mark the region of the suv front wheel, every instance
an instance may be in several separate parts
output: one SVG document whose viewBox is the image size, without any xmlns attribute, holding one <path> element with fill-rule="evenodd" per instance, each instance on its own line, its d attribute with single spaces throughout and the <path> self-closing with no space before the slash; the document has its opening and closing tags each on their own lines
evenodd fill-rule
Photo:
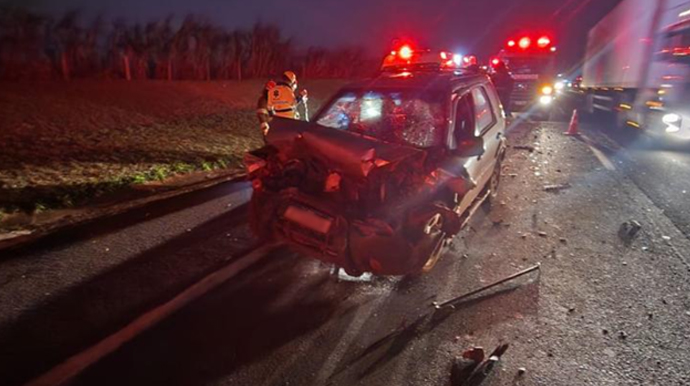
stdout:
<svg viewBox="0 0 690 386">
<path fill-rule="evenodd" d="M 501 175 L 502 156 L 498 158 L 492 175 L 485 188 L 486 199 L 483 206 L 487 209 L 489 209 L 493 206 L 496 199 L 498 195 L 498 190 L 500 185 Z"/>
</svg>

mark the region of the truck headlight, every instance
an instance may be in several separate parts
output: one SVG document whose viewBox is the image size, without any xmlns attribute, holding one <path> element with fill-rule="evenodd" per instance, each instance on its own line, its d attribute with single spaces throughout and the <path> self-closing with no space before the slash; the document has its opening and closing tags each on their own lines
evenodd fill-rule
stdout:
<svg viewBox="0 0 690 386">
<path fill-rule="evenodd" d="M 676 124 L 680 122 L 681 118 L 678 114 L 672 113 L 668 113 L 670 114 L 665 114 L 662 119 L 663 123 L 667 124 L 668 125 Z"/>
<path fill-rule="evenodd" d="M 553 98 L 549 95 L 542 95 L 539 100 L 541 105 L 550 105 L 553 100 Z"/>
<path fill-rule="evenodd" d="M 542 88 L 541 91 L 543 95 L 552 95 L 553 91 L 553 87 L 552 87 L 548 85 Z"/>
<path fill-rule="evenodd" d="M 666 133 L 676 133 L 680 131 L 681 121 L 682 123 L 682 118 L 679 114 L 673 113 L 667 113 L 662 118 L 662 122 L 667 125 L 666 130 L 665 128 Z"/>
<path fill-rule="evenodd" d="M 555 83 L 554 87 L 556 90 L 557 91 L 562 91 L 565 87 L 565 83 L 561 81 Z"/>
</svg>

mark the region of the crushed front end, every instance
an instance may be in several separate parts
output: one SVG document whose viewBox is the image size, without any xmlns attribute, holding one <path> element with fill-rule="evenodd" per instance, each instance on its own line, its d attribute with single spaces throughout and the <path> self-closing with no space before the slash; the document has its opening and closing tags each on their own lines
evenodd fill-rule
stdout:
<svg viewBox="0 0 690 386">
<path fill-rule="evenodd" d="M 253 186 L 250 220 L 253 230 L 262 238 L 278 238 L 302 253 L 344 268 L 353 275 L 368 272 L 383 275 L 403 275 L 420 271 L 429 258 L 429 253 L 439 246 L 439 238 L 459 232 L 458 215 L 437 198 L 438 192 L 435 176 L 433 154 L 416 148 L 386 143 L 367 137 L 295 121 L 289 122 L 283 121 L 267 137 L 267 146 L 246 155 L 245 161 Z"/>
</svg>

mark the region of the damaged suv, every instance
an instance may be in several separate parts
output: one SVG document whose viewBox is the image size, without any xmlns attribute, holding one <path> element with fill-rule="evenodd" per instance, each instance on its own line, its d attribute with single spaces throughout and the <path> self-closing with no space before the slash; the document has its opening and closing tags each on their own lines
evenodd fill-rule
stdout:
<svg viewBox="0 0 690 386">
<path fill-rule="evenodd" d="M 301 253 L 338 266 L 355 276 L 367 272 L 379 275 L 409 275 L 428 271 L 435 265 L 448 243 L 462 228 L 478 207 L 495 197 L 500 180 L 501 164 L 505 150 L 505 117 L 494 87 L 488 77 L 459 70 L 448 71 L 423 69 L 418 71 L 385 72 L 375 78 L 350 85 L 341 90 L 317 114 L 313 122 L 277 119 L 272 122 L 265 147 L 247 154 L 245 160 L 253 188 L 250 210 L 250 226 L 260 238 L 281 240 Z"/>
</svg>

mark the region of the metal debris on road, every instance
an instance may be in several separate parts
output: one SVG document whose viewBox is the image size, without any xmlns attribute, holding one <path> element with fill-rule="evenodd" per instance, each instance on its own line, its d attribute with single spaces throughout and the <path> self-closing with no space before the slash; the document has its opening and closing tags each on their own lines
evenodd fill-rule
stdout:
<svg viewBox="0 0 690 386">
<path fill-rule="evenodd" d="M 507 277 L 498 281 L 475 290 L 468 293 L 460 296 L 441 303 L 433 302 L 432 304 L 436 310 L 451 307 L 449 308 L 454 308 L 454 305 L 459 303 L 464 300 L 472 296 L 485 291 L 528 274 L 536 271 L 540 271 L 541 264 L 537 264 L 517 273 Z"/>
<path fill-rule="evenodd" d="M 630 220 L 622 223 L 619 229 L 618 234 L 619 238 L 627 245 L 631 243 L 638 234 L 642 227 L 640 223 L 634 220 Z"/>
<path fill-rule="evenodd" d="M 334 274 L 337 276 L 338 281 L 349 282 L 358 282 L 363 283 L 372 282 L 374 278 L 373 274 L 366 272 L 359 276 L 352 276 L 347 274 L 343 268 L 337 267 L 333 267 L 332 272 Z"/>
<path fill-rule="evenodd" d="M 451 368 L 451 386 L 477 386 L 481 384 L 493 370 L 509 347 L 509 344 L 503 344 L 498 347 L 491 353 L 486 361 L 484 360 L 485 356 L 483 348 L 477 347 L 468 350 L 463 353 L 462 357 L 455 359 Z"/>
<path fill-rule="evenodd" d="M 568 182 L 564 184 L 560 184 L 548 185 L 544 186 L 543 190 L 546 192 L 554 193 L 558 193 L 564 190 L 571 188 L 571 186 Z"/>
</svg>

